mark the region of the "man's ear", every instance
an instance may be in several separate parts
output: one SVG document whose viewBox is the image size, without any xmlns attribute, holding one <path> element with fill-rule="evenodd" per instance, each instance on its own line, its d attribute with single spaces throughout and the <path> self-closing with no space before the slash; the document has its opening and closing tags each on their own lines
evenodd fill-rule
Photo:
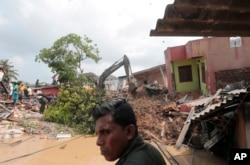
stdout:
<svg viewBox="0 0 250 165">
<path fill-rule="evenodd" d="M 127 137 L 128 141 L 129 140 L 133 139 L 136 133 L 136 129 L 135 125 L 131 124 L 129 125 L 125 128 L 125 129 Z"/>
</svg>

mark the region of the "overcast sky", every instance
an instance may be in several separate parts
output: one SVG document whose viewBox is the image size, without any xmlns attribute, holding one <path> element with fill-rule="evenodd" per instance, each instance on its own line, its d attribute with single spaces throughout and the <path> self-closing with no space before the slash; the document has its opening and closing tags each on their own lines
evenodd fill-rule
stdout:
<svg viewBox="0 0 250 165">
<path fill-rule="evenodd" d="M 0 1 L 0 59 L 9 59 L 11 63 L 18 71 L 20 80 L 31 83 L 35 83 L 38 78 L 40 82 L 45 82 L 52 83 L 52 74 L 46 64 L 35 62 L 35 56 L 44 48 L 50 48 L 56 40 L 71 33 L 74 33 L 83 37 L 85 35 L 91 39 L 96 43 L 102 58 L 97 64 L 89 60 L 84 62 L 84 72 L 92 72 L 99 75 L 107 68 L 126 54 L 129 58 L 133 72 L 135 72 L 159 65 L 164 64 L 164 51 L 169 47 L 186 44 L 188 41 L 196 39 L 191 37 L 149 37 L 150 30 L 156 28 L 157 19 L 163 18 L 166 6 L 173 3 L 173 0 L 4 0 Z M 125 75 L 124 68 L 120 68 L 112 74 L 116 76 L 121 76 Z"/>
</svg>

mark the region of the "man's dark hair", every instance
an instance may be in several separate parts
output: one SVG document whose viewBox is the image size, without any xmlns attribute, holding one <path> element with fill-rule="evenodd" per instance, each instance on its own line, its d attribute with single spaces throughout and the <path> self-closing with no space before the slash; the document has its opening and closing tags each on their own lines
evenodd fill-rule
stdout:
<svg viewBox="0 0 250 165">
<path fill-rule="evenodd" d="M 104 102 L 99 106 L 92 111 L 92 115 L 95 121 L 101 117 L 105 116 L 106 115 L 112 115 L 113 119 L 113 121 L 119 125 L 123 128 L 124 128 L 129 125 L 132 124 L 136 127 L 136 135 L 137 133 L 137 128 L 136 117 L 132 107 L 126 100 L 115 100 L 108 102 Z"/>
</svg>

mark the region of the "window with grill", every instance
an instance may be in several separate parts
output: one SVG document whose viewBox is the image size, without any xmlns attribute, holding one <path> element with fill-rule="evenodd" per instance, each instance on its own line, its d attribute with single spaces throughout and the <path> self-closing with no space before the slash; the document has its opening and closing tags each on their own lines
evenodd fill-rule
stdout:
<svg viewBox="0 0 250 165">
<path fill-rule="evenodd" d="M 179 78 L 180 82 L 191 82 L 192 80 L 192 66 L 190 65 L 187 65 L 183 66 L 179 66 L 178 68 L 179 74 Z"/>
</svg>

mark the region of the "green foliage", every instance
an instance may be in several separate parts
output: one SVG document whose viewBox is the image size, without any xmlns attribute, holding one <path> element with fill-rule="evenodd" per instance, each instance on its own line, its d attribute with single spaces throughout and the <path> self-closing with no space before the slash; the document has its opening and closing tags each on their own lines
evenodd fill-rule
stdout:
<svg viewBox="0 0 250 165">
<path fill-rule="evenodd" d="M 46 48 L 42 49 L 35 59 L 36 62 L 43 62 L 48 65 L 52 72 L 58 75 L 58 80 L 61 86 L 58 98 L 51 103 L 47 108 L 44 113 L 45 120 L 49 121 L 63 124 L 68 126 L 73 127 L 79 132 L 84 133 L 93 133 L 94 129 L 91 116 L 91 110 L 98 104 L 101 99 L 102 94 L 94 88 L 88 89 L 83 87 L 86 83 L 87 79 L 83 72 L 82 63 L 85 59 L 91 59 L 97 62 L 101 59 L 99 56 L 99 51 L 96 44 L 92 44 L 94 42 L 85 35 L 83 38 L 75 34 L 68 34 L 54 42 L 53 46 L 50 48 Z"/>
<path fill-rule="evenodd" d="M 45 120 L 60 123 L 74 128 L 78 131 L 77 132 L 89 134 L 94 132 L 94 124 L 91 115 L 91 111 L 101 100 L 102 96 L 103 95 L 94 88 L 85 88 L 79 85 L 76 85 L 76 83 L 72 84 L 67 83 L 67 84 L 61 86 L 58 99 L 55 100 L 52 104 L 48 106 L 44 113 Z"/>
<path fill-rule="evenodd" d="M 0 65 L 2 66 L 6 73 L 6 77 L 9 79 L 7 81 L 17 80 L 17 76 L 19 75 L 16 69 L 14 69 L 14 67 L 8 59 L 1 59 L 0 61 Z"/>
<path fill-rule="evenodd" d="M 52 72 L 58 75 L 58 80 L 60 83 L 64 83 L 69 82 L 69 81 L 79 77 L 83 72 L 82 64 L 83 60 L 87 59 L 91 59 L 97 62 L 102 58 L 100 57 L 99 56 L 99 51 L 96 44 L 92 44 L 94 42 L 85 35 L 83 38 L 75 34 L 69 34 L 66 36 L 62 37 L 56 41 L 54 43 L 52 47 L 50 48 L 45 48 L 40 51 L 39 55 L 36 56 L 35 61 L 37 62 L 41 62 L 41 61 L 48 65 Z M 77 72 L 80 71 L 80 73 Z"/>
</svg>

